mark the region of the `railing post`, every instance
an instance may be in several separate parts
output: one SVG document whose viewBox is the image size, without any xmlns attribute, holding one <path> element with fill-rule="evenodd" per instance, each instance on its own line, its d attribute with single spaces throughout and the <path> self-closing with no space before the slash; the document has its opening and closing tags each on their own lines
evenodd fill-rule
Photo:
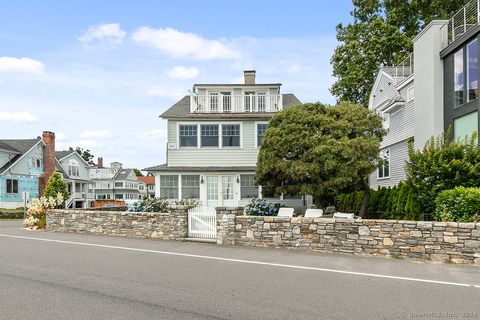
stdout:
<svg viewBox="0 0 480 320">
<path fill-rule="evenodd" d="M 452 42 L 455 41 L 455 30 L 454 25 L 455 15 L 454 15 L 451 21 L 452 29 Z"/>
<path fill-rule="evenodd" d="M 466 31 L 467 26 L 466 13 L 466 7 L 465 5 L 463 9 L 464 13 L 464 34 Z"/>
</svg>

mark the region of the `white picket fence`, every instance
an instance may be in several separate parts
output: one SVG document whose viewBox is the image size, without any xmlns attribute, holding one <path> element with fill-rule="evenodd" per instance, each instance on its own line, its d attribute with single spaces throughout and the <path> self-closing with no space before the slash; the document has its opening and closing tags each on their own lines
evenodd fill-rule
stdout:
<svg viewBox="0 0 480 320">
<path fill-rule="evenodd" d="M 188 210 L 188 236 L 191 238 L 198 238 L 215 239 L 217 234 L 216 212 L 215 208 L 207 207 L 196 207 Z"/>
</svg>

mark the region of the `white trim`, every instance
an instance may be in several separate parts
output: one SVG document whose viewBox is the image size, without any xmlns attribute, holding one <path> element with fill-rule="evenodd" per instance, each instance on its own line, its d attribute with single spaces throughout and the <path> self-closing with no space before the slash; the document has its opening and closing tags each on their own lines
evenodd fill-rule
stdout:
<svg viewBox="0 0 480 320">
<path fill-rule="evenodd" d="M 255 128 L 254 132 L 255 130 L 255 137 L 254 135 L 255 143 L 255 149 L 259 149 L 258 142 L 258 124 L 267 124 L 268 126 L 269 121 L 255 121 L 254 124 Z"/>
<path fill-rule="evenodd" d="M 377 168 L 377 180 L 383 180 L 390 179 L 390 177 L 391 171 L 390 173 L 391 167 L 391 153 L 390 148 L 385 148 L 381 150 L 380 151 L 380 156 L 385 153 L 388 152 L 388 176 L 386 176 L 380 177 L 380 168 Z M 383 164 L 382 167 L 382 171 L 384 171 L 383 168 Z"/>
<path fill-rule="evenodd" d="M 243 125 L 243 121 L 216 121 L 213 120 L 209 121 L 200 121 L 194 122 L 190 121 L 184 122 L 176 122 L 176 133 L 177 149 L 188 149 L 192 150 L 197 149 L 209 149 L 213 150 L 226 149 L 243 149 L 244 134 Z M 219 125 L 219 142 L 218 147 L 201 147 L 201 124 L 212 125 Z M 180 147 L 180 131 L 179 129 L 180 125 L 197 125 L 197 147 Z M 235 146 L 229 147 L 227 146 L 223 147 L 223 133 L 222 126 L 225 125 L 240 125 L 240 146 Z"/>
<path fill-rule="evenodd" d="M 397 84 L 396 87 L 397 91 L 399 91 L 409 84 L 414 80 L 414 72 L 407 77 L 403 79 L 402 80 L 402 81 Z"/>
<path fill-rule="evenodd" d="M 43 143 L 45 147 L 46 145 L 42 139 L 39 140 L 39 141 L 26 152 L 16 161 L 13 163 L 6 169 L 1 173 L 2 175 L 5 174 L 9 170 L 22 159 L 28 154 L 36 147 L 37 147 L 39 143 Z M 42 156 L 43 154 L 43 149 L 42 151 Z"/>
</svg>

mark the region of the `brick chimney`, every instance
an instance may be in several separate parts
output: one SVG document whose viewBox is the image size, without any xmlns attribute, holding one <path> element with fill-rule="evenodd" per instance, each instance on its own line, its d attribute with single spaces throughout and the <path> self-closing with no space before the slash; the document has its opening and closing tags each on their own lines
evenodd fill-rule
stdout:
<svg viewBox="0 0 480 320">
<path fill-rule="evenodd" d="M 46 146 L 43 147 L 43 166 L 44 172 L 39 178 L 39 193 L 42 197 L 47 184 L 51 176 L 55 171 L 56 167 L 55 154 L 55 133 L 48 131 L 44 131 L 42 135 L 42 139 Z"/>
<path fill-rule="evenodd" d="M 245 70 L 244 73 L 244 84 L 247 85 L 255 85 L 256 79 L 255 81 L 256 75 L 256 71 L 254 70 Z"/>
<path fill-rule="evenodd" d="M 99 168 L 103 168 L 103 157 L 98 157 L 97 163 L 97 167 Z"/>
</svg>

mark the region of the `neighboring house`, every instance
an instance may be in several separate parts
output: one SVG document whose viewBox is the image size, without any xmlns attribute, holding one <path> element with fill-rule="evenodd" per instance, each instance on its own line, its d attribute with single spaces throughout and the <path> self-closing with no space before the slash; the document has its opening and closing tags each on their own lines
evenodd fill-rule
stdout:
<svg viewBox="0 0 480 320">
<path fill-rule="evenodd" d="M 193 94 L 184 97 L 160 116 L 167 120 L 168 136 L 166 163 L 144 170 L 155 174 L 155 197 L 175 200 L 189 198 L 198 199 L 203 207 L 246 205 L 252 197 L 262 197 L 262 188 L 256 185 L 255 174 L 258 154 L 268 122 L 274 114 L 288 107 L 302 103 L 292 94 L 281 94 L 281 83 L 257 84 L 255 80 L 256 74 L 254 70 L 244 72 L 244 84 L 194 84 Z M 283 201 L 287 206 L 303 208 L 311 204 L 311 196 L 281 196 L 271 198 L 272 203 Z"/>
<path fill-rule="evenodd" d="M 66 208 L 89 208 L 91 203 L 94 199 L 93 194 L 89 192 L 90 187 L 90 166 L 75 150 L 69 150 L 65 151 L 56 151 L 57 170 L 62 174 L 64 181 L 66 181 L 68 185 L 68 190 L 70 193 L 70 198 L 66 200 Z"/>
<path fill-rule="evenodd" d="M 24 196 L 28 202 L 33 198 L 42 195 L 47 181 L 55 169 L 55 136 L 53 132 L 44 131 L 42 136 L 35 139 L 4 139 L 0 140 L 0 208 L 12 209 L 24 206 Z"/>
<path fill-rule="evenodd" d="M 126 202 L 141 199 L 141 195 L 139 191 L 139 180 L 135 174 L 134 169 L 122 168 L 122 164 L 118 162 L 111 163 L 110 167 L 103 167 L 103 159 L 99 157 L 97 166 L 92 167 L 90 170 L 90 180 L 92 184 L 93 192 L 95 196 L 95 200 L 121 200 Z"/>
<path fill-rule="evenodd" d="M 438 136 L 451 127 L 455 139 L 463 139 L 479 129 L 479 117 L 478 80 L 479 76 L 478 59 L 478 47 L 480 31 L 479 4 L 476 0 L 469 3 L 449 20 L 434 20 L 415 37 L 413 54 L 397 66 L 380 68 L 369 101 L 369 108 L 380 113 L 384 119 L 384 126 L 389 130 L 381 145 L 381 156 L 385 161 L 369 178 L 370 186 L 375 189 L 382 186 L 394 186 L 406 178 L 404 165 L 408 158 L 408 142 L 411 140 L 415 149 L 421 149 L 432 136 Z"/>
<path fill-rule="evenodd" d="M 139 186 L 139 190 L 142 195 L 143 198 L 143 196 L 147 196 L 150 198 L 154 198 L 155 196 L 155 177 L 153 176 L 139 176 L 138 179 L 140 183 Z"/>
</svg>

